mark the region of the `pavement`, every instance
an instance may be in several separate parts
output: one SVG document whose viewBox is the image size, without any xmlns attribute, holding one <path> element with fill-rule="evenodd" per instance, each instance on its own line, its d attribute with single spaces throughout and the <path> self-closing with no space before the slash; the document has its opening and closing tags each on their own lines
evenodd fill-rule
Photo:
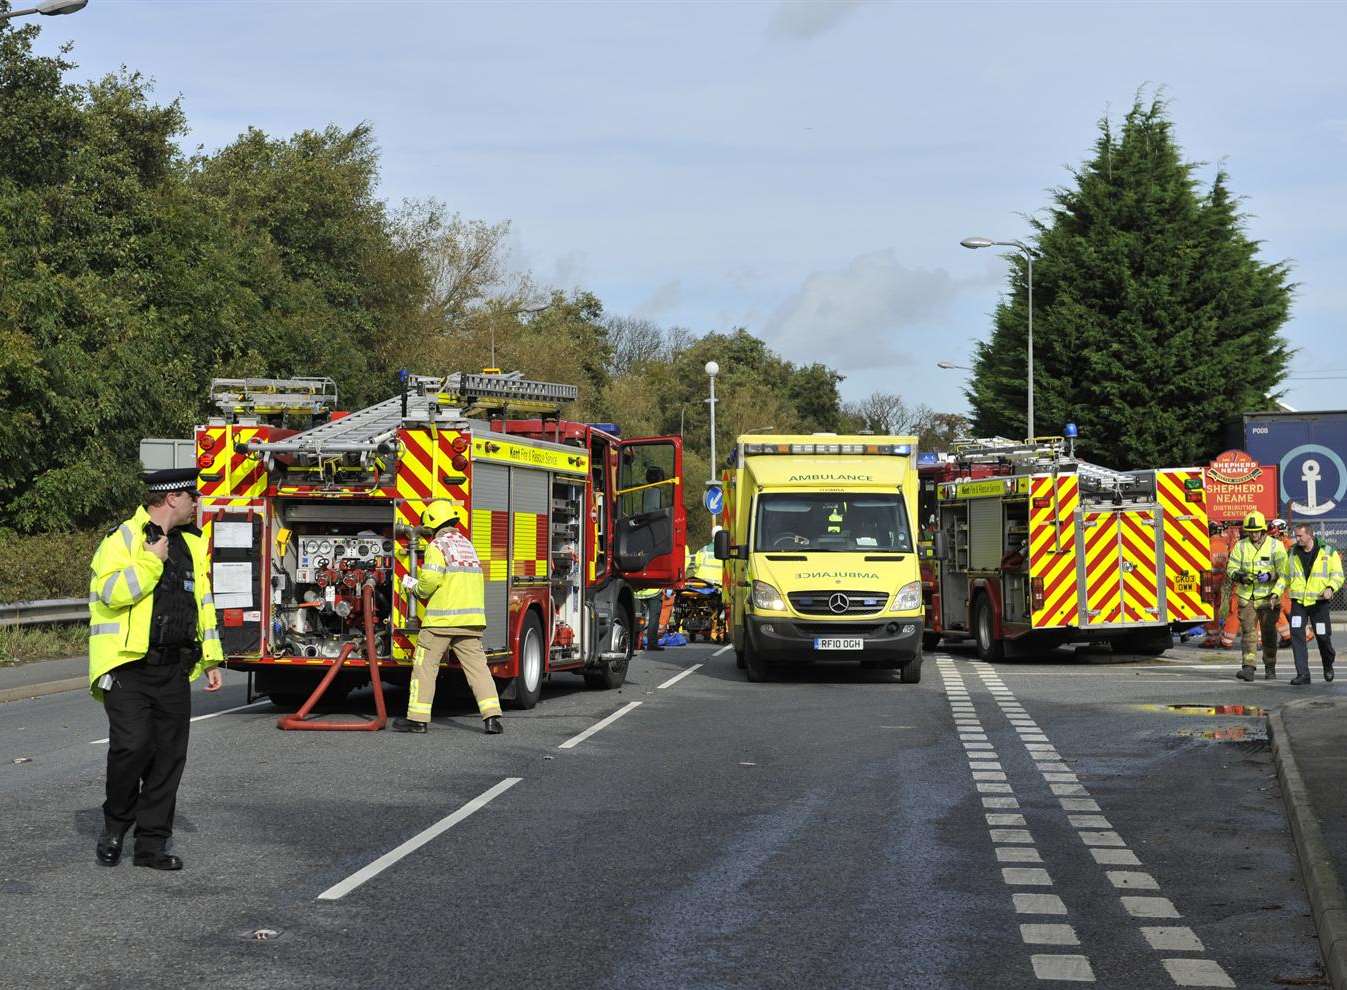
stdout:
<svg viewBox="0 0 1347 990">
<path fill-rule="evenodd" d="M 893 684 L 883 672 L 828 665 L 783 673 L 767 685 L 747 685 L 727 652 L 700 645 L 637 658 L 621 692 L 589 692 L 572 676 L 553 677 L 537 710 L 507 714 L 507 735 L 483 741 L 467 700 L 445 698 L 430 736 L 278 733 L 269 703 L 247 704 L 240 674 L 215 696 L 193 691 L 197 717 L 175 839 L 190 868 L 175 877 L 91 865 L 107 725 L 97 704 L 52 686 L 80 677 L 82 658 L 0 669 L 0 694 L 33 698 L 0 705 L 0 839 L 0 986 L 177 987 L 196 979 L 217 987 L 439 986 L 461 979 L 482 987 L 1025 987 L 1060 981 L 1140 987 L 1344 985 L 1342 879 L 1347 858 L 1347 757 L 1342 752 L 1347 682 L 1292 689 L 1288 661 L 1278 682 L 1236 683 L 1237 655 L 1177 648 L 1159 660 L 1070 656 L 983 664 L 959 646 L 929 654 L 921 685 Z M 384 857 L 442 826 L 402 859 L 345 888 Z M 101 939 L 90 942 L 84 904 L 120 904 L 100 918 Z M 1226 712 L 1232 702 L 1266 709 L 1272 748 L 1254 712 Z"/>
</svg>

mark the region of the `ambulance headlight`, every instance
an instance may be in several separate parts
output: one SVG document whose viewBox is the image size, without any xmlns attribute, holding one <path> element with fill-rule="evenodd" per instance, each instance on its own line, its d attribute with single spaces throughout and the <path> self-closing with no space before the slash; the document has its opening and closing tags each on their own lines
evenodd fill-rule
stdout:
<svg viewBox="0 0 1347 990">
<path fill-rule="evenodd" d="M 913 581 L 903 586 L 894 597 L 893 603 L 890 608 L 891 611 L 910 611 L 919 608 L 922 603 L 922 587 L 920 581 Z"/>
<path fill-rule="evenodd" d="M 775 587 L 765 582 L 755 580 L 752 585 L 751 596 L 751 603 L 755 609 L 767 611 L 784 611 L 786 607 L 784 601 Z"/>
</svg>

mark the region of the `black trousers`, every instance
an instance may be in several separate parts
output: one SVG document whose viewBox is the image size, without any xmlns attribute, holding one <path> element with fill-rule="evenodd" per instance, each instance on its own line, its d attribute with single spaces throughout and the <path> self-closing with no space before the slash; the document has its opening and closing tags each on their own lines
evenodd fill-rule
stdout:
<svg viewBox="0 0 1347 990">
<path fill-rule="evenodd" d="M 109 745 L 104 816 L 107 829 L 123 833 L 134 823 L 136 827 L 135 844 L 138 851 L 162 850 L 172 833 L 177 791 L 185 765 L 189 738 L 191 704 L 187 665 L 148 666 L 142 661 L 113 670 L 114 686 L 105 692 L 104 704 L 109 720 Z"/>
<path fill-rule="evenodd" d="M 1290 623 L 1291 644 L 1297 675 L 1309 676 L 1308 651 L 1305 631 L 1312 625 L 1322 664 L 1325 670 L 1332 668 L 1335 658 L 1335 651 L 1331 639 L 1332 628 L 1329 601 L 1320 601 L 1307 605 L 1292 601 Z"/>
<path fill-rule="evenodd" d="M 647 648 L 652 648 L 658 644 L 660 632 L 659 627 L 659 622 L 662 610 L 662 596 L 656 595 L 644 600 L 644 611 L 646 619 L 645 638 Z"/>
</svg>

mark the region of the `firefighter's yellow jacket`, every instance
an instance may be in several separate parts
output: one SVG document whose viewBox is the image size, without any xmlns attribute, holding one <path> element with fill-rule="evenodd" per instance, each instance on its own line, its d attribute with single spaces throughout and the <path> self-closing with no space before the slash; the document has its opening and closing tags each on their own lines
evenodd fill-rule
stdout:
<svg viewBox="0 0 1347 990">
<path fill-rule="evenodd" d="M 1286 581 L 1287 551 L 1279 540 L 1266 536 L 1261 545 L 1256 547 L 1250 539 L 1241 538 L 1231 550 L 1226 567 L 1227 580 L 1232 586 L 1239 599 L 1260 601 L 1281 596 Z"/>
<path fill-rule="evenodd" d="M 145 544 L 144 527 L 151 519 L 143 506 L 102 541 L 91 561 L 89 655 L 89 683 L 92 696 L 101 702 L 103 693 L 96 685 L 102 675 L 122 665 L 142 658 L 148 650 L 154 595 L 164 564 Z M 224 662 L 210 582 L 210 567 L 205 540 L 194 532 L 182 532 L 193 559 L 194 591 L 198 613 L 198 636 L 203 653 L 188 675 L 194 681 L 205 671 Z"/>
<path fill-rule="evenodd" d="M 451 526 L 447 526 L 427 545 L 414 591 L 418 598 L 428 599 L 422 627 L 486 628 L 483 569 L 472 543 Z"/>
</svg>

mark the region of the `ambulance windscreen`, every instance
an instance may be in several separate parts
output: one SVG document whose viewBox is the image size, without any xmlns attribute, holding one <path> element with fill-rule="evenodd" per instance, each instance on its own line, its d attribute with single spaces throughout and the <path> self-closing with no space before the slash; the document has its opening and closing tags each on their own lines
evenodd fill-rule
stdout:
<svg viewBox="0 0 1347 990">
<path fill-rule="evenodd" d="M 758 551 L 792 550 L 818 552 L 911 553 L 912 543 L 905 502 L 900 495 L 849 495 L 845 493 L 762 494 L 758 500 L 754 547 Z"/>
</svg>

